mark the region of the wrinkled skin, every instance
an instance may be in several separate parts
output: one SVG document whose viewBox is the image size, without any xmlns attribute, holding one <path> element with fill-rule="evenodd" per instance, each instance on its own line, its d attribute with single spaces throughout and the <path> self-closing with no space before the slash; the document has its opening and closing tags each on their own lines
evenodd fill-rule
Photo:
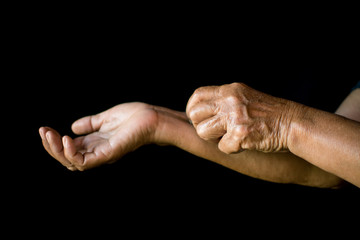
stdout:
<svg viewBox="0 0 360 240">
<path fill-rule="evenodd" d="M 345 100 L 335 114 L 326 112 L 286 100 L 273 97 L 255 90 L 243 84 L 232 84 L 228 85 L 205 87 L 196 90 L 187 107 L 187 113 L 193 122 L 194 127 L 190 124 L 186 113 L 138 102 L 123 103 L 98 114 L 81 118 L 72 124 L 72 131 L 79 136 L 73 139 L 68 136 L 62 136 L 55 130 L 49 127 L 41 127 L 39 131 L 43 146 L 50 155 L 70 170 L 85 170 L 116 161 L 126 154 L 145 144 L 155 143 L 159 145 L 170 145 L 178 147 L 195 155 L 215 162 L 244 174 L 257 178 L 280 183 L 294 183 L 309 186 L 336 188 L 343 185 L 344 180 L 360 186 L 359 176 L 360 122 L 359 124 L 360 89 L 354 90 Z M 226 154 L 244 149 L 256 149 L 261 151 L 247 151 L 237 154 Z M 264 153 L 262 152 L 288 150 L 288 153 Z"/>
<path fill-rule="evenodd" d="M 196 90 L 191 97 L 188 102 L 186 111 L 187 115 L 192 122 L 199 136 L 205 140 L 218 141 L 218 146 L 220 150 L 228 154 L 238 152 L 244 150 L 256 150 L 264 152 L 274 152 L 287 150 L 287 138 L 289 131 L 292 116 L 296 113 L 296 107 L 289 101 L 274 97 L 258 91 L 242 83 L 233 83 L 220 86 L 214 86 L 202 87 Z"/>
</svg>

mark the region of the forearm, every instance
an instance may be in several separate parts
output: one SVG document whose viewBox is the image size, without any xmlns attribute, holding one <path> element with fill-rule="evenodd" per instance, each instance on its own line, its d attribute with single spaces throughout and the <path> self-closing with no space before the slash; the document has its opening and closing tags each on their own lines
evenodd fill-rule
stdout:
<svg viewBox="0 0 360 240">
<path fill-rule="evenodd" d="M 256 151 L 246 151 L 236 154 L 226 154 L 218 150 L 217 143 L 206 141 L 200 138 L 193 127 L 188 121 L 185 113 L 178 112 L 162 108 L 156 108 L 159 112 L 159 122 L 156 134 L 157 143 L 164 144 L 171 144 L 195 155 L 212 161 L 243 174 L 260 179 L 280 183 L 292 183 L 311 186 L 324 187 L 332 187 L 338 185 L 341 180 L 335 176 L 324 171 L 316 167 L 300 158 L 289 153 L 264 153 Z"/>
<path fill-rule="evenodd" d="M 291 152 L 298 156 L 319 167 L 344 179 L 360 187 L 360 123 L 335 114 L 330 113 L 304 106 L 301 106 L 298 111 L 300 112 L 292 121 L 291 128 L 288 140 L 288 147 Z"/>
</svg>

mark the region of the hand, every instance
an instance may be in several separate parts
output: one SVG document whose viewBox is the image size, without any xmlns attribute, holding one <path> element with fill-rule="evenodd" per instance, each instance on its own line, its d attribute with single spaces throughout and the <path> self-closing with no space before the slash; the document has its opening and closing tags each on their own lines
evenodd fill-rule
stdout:
<svg viewBox="0 0 360 240">
<path fill-rule="evenodd" d="M 205 140 L 218 141 L 218 146 L 220 150 L 226 153 L 233 153 L 241 151 L 245 149 L 267 152 L 281 151 L 287 149 L 287 138 L 292 114 L 295 107 L 295 103 L 268 95 L 253 89 L 244 84 L 236 83 L 226 85 L 202 87 L 196 90 L 188 102 L 186 111 L 187 115 L 192 122 L 199 136 Z"/>
<path fill-rule="evenodd" d="M 82 171 L 88 169 L 93 168 L 106 163 L 111 163 L 117 160 L 127 153 L 136 149 L 142 145 L 151 143 L 157 124 L 157 114 L 152 106 L 142 103 L 136 102 L 121 104 L 99 114 L 82 118 L 73 123 L 72 129 L 75 134 L 84 135 L 73 139 L 68 136 L 61 137 L 57 131 L 49 127 L 41 127 L 39 130 L 43 145 L 47 152 L 64 166 L 73 171 L 78 170 Z"/>
</svg>

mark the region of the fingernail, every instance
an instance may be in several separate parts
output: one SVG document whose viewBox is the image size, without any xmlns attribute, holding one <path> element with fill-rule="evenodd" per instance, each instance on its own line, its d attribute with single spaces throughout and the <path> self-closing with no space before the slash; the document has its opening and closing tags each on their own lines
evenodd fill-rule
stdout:
<svg viewBox="0 0 360 240">
<path fill-rule="evenodd" d="M 43 132 L 43 128 L 40 128 L 39 131 L 39 133 L 42 139 L 46 138 L 45 137 Z"/>
<path fill-rule="evenodd" d="M 69 142 L 67 137 L 65 136 L 64 135 L 62 139 L 63 141 L 63 145 L 68 148 L 69 146 Z"/>
<path fill-rule="evenodd" d="M 63 144 L 66 148 L 68 144 L 68 142 L 65 136 L 63 136 L 62 139 Z"/>
<path fill-rule="evenodd" d="M 50 137 L 51 139 L 50 134 L 51 134 L 49 130 L 46 134 L 46 138 L 49 143 L 50 141 Z"/>
</svg>

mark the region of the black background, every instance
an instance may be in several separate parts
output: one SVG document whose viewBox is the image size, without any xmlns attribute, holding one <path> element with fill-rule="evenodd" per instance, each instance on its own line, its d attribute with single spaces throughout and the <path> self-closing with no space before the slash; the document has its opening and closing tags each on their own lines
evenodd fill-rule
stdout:
<svg viewBox="0 0 360 240">
<path fill-rule="evenodd" d="M 214 22 L 184 23 L 181 18 L 170 21 L 160 17 L 141 19 L 135 17 L 130 19 L 103 17 L 81 18 L 69 22 L 63 14 L 53 19 L 50 12 L 45 16 L 31 15 L 31 21 L 22 20 L 14 31 L 16 35 L 11 40 L 13 53 L 9 58 L 11 74 L 9 81 L 11 97 L 6 99 L 13 119 L 9 118 L 10 142 L 11 157 L 4 160 L 10 166 L 3 169 L 5 197 L 12 205 L 14 222 L 32 221 L 34 215 L 46 221 L 64 217 L 74 225 L 86 222 L 90 225 L 106 222 L 113 218 L 126 222 L 130 225 L 153 222 L 156 216 L 162 224 L 184 216 L 189 221 L 203 217 L 210 219 L 217 213 L 246 218 L 251 222 L 268 221 L 274 216 L 292 219 L 301 216 L 330 216 L 334 212 L 351 214 L 358 208 L 354 204 L 359 198 L 359 188 L 351 187 L 340 190 L 319 189 L 293 185 L 282 185 L 251 178 L 173 147 L 145 146 L 125 156 L 116 163 L 83 172 L 70 172 L 49 156 L 43 148 L 38 133 L 39 126 L 52 126 L 62 134 L 73 135 L 70 129 L 71 123 L 78 118 L 105 110 L 119 103 L 134 101 L 141 101 L 183 111 L 190 96 L 197 87 L 209 85 L 219 85 L 234 82 L 244 82 L 257 89 L 273 95 L 293 100 L 333 113 L 359 79 L 359 62 L 353 59 L 356 53 L 352 47 L 342 42 L 330 41 L 331 31 L 325 37 L 318 33 L 322 28 L 309 31 L 296 25 L 295 29 L 288 26 L 259 25 L 252 27 L 227 28 Z"/>
</svg>

